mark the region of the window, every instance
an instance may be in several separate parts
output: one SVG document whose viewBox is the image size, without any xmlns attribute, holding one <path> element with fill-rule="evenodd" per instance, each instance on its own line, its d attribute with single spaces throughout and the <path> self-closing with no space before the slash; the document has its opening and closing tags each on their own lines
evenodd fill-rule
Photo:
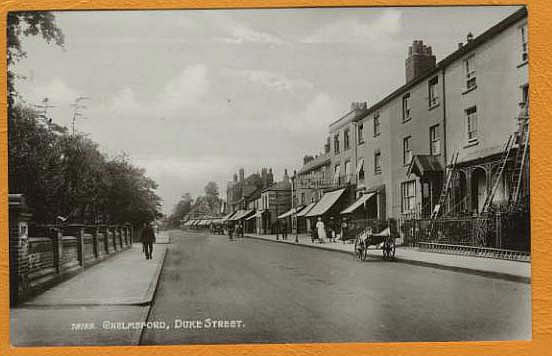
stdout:
<svg viewBox="0 0 552 356">
<path fill-rule="evenodd" d="M 350 182 L 351 178 L 351 161 L 346 161 L 345 164 L 345 178 L 347 182 Z"/>
<path fill-rule="evenodd" d="M 438 77 L 435 77 L 429 81 L 428 84 L 428 90 L 429 108 L 433 108 L 439 104 L 438 89 Z"/>
<path fill-rule="evenodd" d="M 528 61 L 528 30 L 527 23 L 526 23 L 520 27 L 521 40 L 522 46 L 522 62 L 524 63 Z"/>
<path fill-rule="evenodd" d="M 336 164 L 334 170 L 334 172 L 333 183 L 336 184 L 339 182 L 340 169 L 340 165 L 338 164 Z"/>
<path fill-rule="evenodd" d="M 339 154 L 340 153 L 340 149 L 339 134 L 336 134 L 334 137 L 334 152 L 335 154 Z"/>
<path fill-rule="evenodd" d="M 374 174 L 377 175 L 381 174 L 382 173 L 381 162 L 381 153 L 379 150 L 375 152 L 374 157 Z"/>
<path fill-rule="evenodd" d="M 475 106 L 465 110 L 466 116 L 466 136 L 468 143 L 473 143 L 477 142 L 478 138 L 478 124 L 477 109 Z"/>
<path fill-rule="evenodd" d="M 475 64 L 475 57 L 473 54 L 464 60 L 465 69 L 466 81 L 466 89 L 469 90 L 474 88 L 477 87 L 476 77 Z"/>
<path fill-rule="evenodd" d="M 433 155 L 440 155 L 440 129 L 439 125 L 435 125 L 435 126 L 430 127 L 430 154 Z"/>
<path fill-rule="evenodd" d="M 379 113 L 376 113 L 374 116 L 373 123 L 374 127 L 373 128 L 374 133 L 373 134 L 374 137 L 379 136 L 381 132 L 380 129 L 380 122 Z"/>
<path fill-rule="evenodd" d="M 305 198 L 305 192 L 301 192 L 301 205 L 305 204 L 306 199 Z"/>
<path fill-rule="evenodd" d="M 346 150 L 350 149 L 350 131 L 349 129 L 345 129 L 344 132 L 344 150 Z"/>
<path fill-rule="evenodd" d="M 410 146 L 410 141 L 411 137 L 410 136 L 403 139 L 403 164 L 405 165 L 409 165 L 412 157 L 412 154 Z"/>
<path fill-rule="evenodd" d="M 403 121 L 407 121 L 411 118 L 410 101 L 410 95 L 409 93 L 405 95 L 404 95 L 402 99 L 403 119 Z"/>
<path fill-rule="evenodd" d="M 363 123 L 359 124 L 357 128 L 358 136 L 358 143 L 359 145 L 364 143 L 363 128 Z"/>
<path fill-rule="evenodd" d="M 403 213 L 411 211 L 415 209 L 416 199 L 416 184 L 415 180 L 410 181 L 401 183 L 401 196 L 402 198 L 401 209 Z"/>
<path fill-rule="evenodd" d="M 360 159 L 358 162 L 357 169 L 358 180 L 361 181 L 363 181 L 365 177 L 364 166 L 363 168 L 364 163 L 364 159 Z"/>
</svg>

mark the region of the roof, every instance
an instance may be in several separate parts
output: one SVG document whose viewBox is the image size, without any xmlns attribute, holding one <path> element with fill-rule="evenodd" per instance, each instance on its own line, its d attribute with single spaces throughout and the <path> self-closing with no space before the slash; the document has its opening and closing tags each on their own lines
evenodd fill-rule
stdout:
<svg viewBox="0 0 552 356">
<path fill-rule="evenodd" d="M 291 182 L 287 182 L 281 181 L 282 182 L 278 182 L 264 189 L 263 192 L 270 191 L 290 191 L 291 189 Z"/>
<path fill-rule="evenodd" d="M 366 115 L 355 118 L 355 121 L 359 121 L 368 114 L 377 110 L 392 100 L 417 84 L 426 80 L 440 71 L 444 69 L 454 61 L 464 56 L 488 41 L 495 37 L 506 29 L 525 17 L 527 17 L 527 9 L 525 6 L 490 28 L 486 31 L 445 58 L 437 63 L 435 67 L 429 71 L 417 77 L 413 80 L 400 87 L 378 102 L 367 109 Z"/>
<path fill-rule="evenodd" d="M 341 189 L 325 193 L 318 203 L 304 216 L 309 217 L 319 216 L 325 214 L 338 200 L 344 193 L 345 189 Z"/>
<path fill-rule="evenodd" d="M 297 217 L 302 217 L 306 215 L 316 204 L 316 202 L 312 202 L 303 209 L 297 214 Z"/>
<path fill-rule="evenodd" d="M 443 172 L 443 168 L 439 160 L 436 156 L 430 155 L 414 155 L 408 167 L 407 176 L 409 176 L 413 173 L 419 177 L 429 174 L 441 173 Z"/>
<path fill-rule="evenodd" d="M 351 205 L 340 213 L 341 214 L 350 214 L 352 213 L 361 206 L 362 206 L 370 199 L 376 195 L 376 193 L 372 192 L 373 193 L 364 194 Z"/>
<path fill-rule="evenodd" d="M 325 165 L 329 165 L 331 163 L 331 159 L 329 155 L 330 154 L 323 154 L 306 163 L 298 172 L 297 174 L 299 175 L 310 172 L 311 171 L 315 169 Z"/>
</svg>

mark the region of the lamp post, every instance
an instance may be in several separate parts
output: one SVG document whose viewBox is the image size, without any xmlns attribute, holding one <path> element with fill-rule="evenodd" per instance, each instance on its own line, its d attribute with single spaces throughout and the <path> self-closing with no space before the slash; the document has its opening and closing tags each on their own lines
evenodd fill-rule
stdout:
<svg viewBox="0 0 552 356">
<path fill-rule="evenodd" d="M 297 190 L 295 186 L 296 182 L 296 172 L 294 169 L 294 173 L 292 179 L 292 229 L 294 225 L 295 222 L 295 242 L 299 244 L 298 235 L 298 229 L 297 212 L 297 208 L 295 204 L 295 195 L 297 194 Z"/>
</svg>

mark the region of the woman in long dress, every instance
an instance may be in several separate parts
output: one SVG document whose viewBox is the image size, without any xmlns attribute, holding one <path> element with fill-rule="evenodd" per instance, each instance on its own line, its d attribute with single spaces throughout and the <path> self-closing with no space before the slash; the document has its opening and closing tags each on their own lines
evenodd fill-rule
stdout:
<svg viewBox="0 0 552 356">
<path fill-rule="evenodd" d="M 327 237 L 324 223 L 321 218 L 320 216 L 316 225 L 316 226 L 318 234 L 318 237 L 321 242 L 323 242 L 325 241 Z"/>
</svg>

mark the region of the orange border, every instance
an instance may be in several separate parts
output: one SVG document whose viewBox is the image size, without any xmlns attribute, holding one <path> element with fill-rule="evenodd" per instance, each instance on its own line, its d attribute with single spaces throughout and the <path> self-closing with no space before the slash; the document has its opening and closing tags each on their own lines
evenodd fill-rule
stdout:
<svg viewBox="0 0 552 356">
<path fill-rule="evenodd" d="M 491 342 L 408 343 L 296 344 L 263 345 L 167 346 L 113 347 L 78 347 L 12 348 L 9 342 L 8 244 L 7 181 L 7 140 L 6 95 L 0 95 L 0 207 L 0 323 L 0 355 L 49 355 L 56 356 L 71 355 L 77 352 L 81 355 L 165 355 L 184 354 L 197 355 L 278 355 L 287 354 L 332 355 L 382 355 L 391 356 L 476 355 L 487 356 L 491 355 L 510 356 L 530 355 L 539 356 L 549 354 L 552 347 L 552 285 L 549 277 L 552 273 L 552 239 L 548 233 L 552 228 L 552 221 L 547 209 L 552 207 L 552 180 L 548 176 L 552 171 L 552 125 L 550 116 L 552 103 L 552 79 L 546 76 L 552 72 L 552 48 L 548 39 L 552 30 L 552 6 L 547 6 L 548 0 L 339 0 L 152 0 L 127 0 L 119 2 L 104 0 L 0 0 L 0 27 L 6 29 L 6 12 L 16 10 L 137 9 L 212 8 L 242 8 L 253 7 L 262 8 L 285 7 L 344 6 L 481 5 L 514 5 L 527 3 L 529 9 L 531 105 L 532 145 L 532 182 L 532 301 L 533 341 Z M 6 93 L 6 60 L 1 61 L 0 80 L 2 91 Z M 2 34 L 0 41 L 0 53 L 6 53 L 6 37 Z"/>
</svg>

